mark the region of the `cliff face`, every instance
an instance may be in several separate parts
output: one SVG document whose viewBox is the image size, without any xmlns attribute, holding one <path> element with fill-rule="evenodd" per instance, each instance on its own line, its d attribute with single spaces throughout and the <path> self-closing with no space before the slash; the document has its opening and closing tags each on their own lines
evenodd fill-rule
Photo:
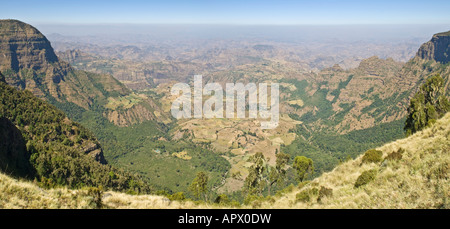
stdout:
<svg viewBox="0 0 450 229">
<path fill-rule="evenodd" d="M 417 56 L 425 60 L 434 60 L 443 64 L 449 63 L 450 59 L 450 30 L 449 32 L 439 33 L 434 35 L 430 41 L 422 45 L 418 51 Z"/>
<path fill-rule="evenodd" d="M 44 96 L 45 92 L 40 86 L 44 84 L 54 84 L 64 80 L 64 76 L 70 68 L 67 64 L 59 62 L 49 41 L 37 29 L 32 26 L 16 20 L 0 20 L 0 70 L 5 76 L 7 83 L 16 87 L 23 89 L 28 89 L 38 96 Z M 48 90 L 58 90 L 53 87 L 49 87 Z"/>
<path fill-rule="evenodd" d="M 112 90 L 118 91 L 120 95 L 129 91 L 125 88 L 116 85 L 121 85 L 111 77 L 94 75 L 86 73 L 82 74 L 74 70 L 66 63 L 59 61 L 52 48 L 49 41 L 36 29 L 32 26 L 16 20 L 0 20 L 0 82 L 4 82 L 20 89 L 29 89 L 35 96 L 42 97 L 50 96 L 63 103 L 68 102 L 72 102 L 84 108 L 88 109 L 92 100 L 96 97 L 100 97 Z M 86 140 L 79 148 L 86 154 L 90 155 L 101 163 L 106 163 L 102 150 L 99 144 L 96 140 Z M 19 139 L 16 135 L 12 135 L 9 127 L 8 132 L 4 132 L 5 138 L 11 136 L 15 139 Z M 99 82 L 106 82 L 110 84 L 118 84 L 113 86 L 109 85 L 95 86 L 93 85 Z M 1 96 L 6 95 L 7 85 L 2 85 Z M 0 109 L 0 118 L 4 115 Z M 5 149 L 11 146 L 1 145 Z M 6 125 L 2 123 L 2 128 Z"/>
<path fill-rule="evenodd" d="M 433 35 L 431 40 L 423 44 L 418 51 L 415 57 L 406 63 L 400 74 L 402 84 L 401 86 L 409 88 L 411 92 L 410 96 L 412 96 L 418 89 L 421 82 L 430 77 L 438 74 L 445 80 L 445 85 L 446 95 L 450 97 L 450 67 L 447 65 L 450 61 L 450 31 L 441 33 Z"/>
<path fill-rule="evenodd" d="M 54 51 L 50 43 L 44 35 L 31 25 L 15 20 L 0 20 L 0 70 L 3 74 L 5 79 L 8 84 L 20 89 L 26 89 L 32 92 L 36 96 L 53 100 L 54 103 L 65 104 L 68 102 L 72 103 L 85 110 L 90 110 L 96 101 L 105 101 L 111 97 L 118 97 L 130 95 L 131 91 L 109 74 L 100 74 L 77 70 L 73 69 L 68 63 L 59 60 Z M 109 120 L 117 125 L 128 125 L 156 119 L 156 116 L 152 113 L 159 108 L 150 108 L 130 111 L 126 110 L 122 113 L 134 115 L 121 115 L 121 121 Z M 142 107 L 153 107 L 154 101 L 146 102 L 142 103 Z M 78 54 L 74 52 L 69 54 L 75 58 Z M 104 116 L 109 117 L 110 111 L 106 111 Z"/>
<path fill-rule="evenodd" d="M 16 20 L 1 20 L 0 25 L 0 52 L 4 58 L 0 59 L 0 64 L 1 68 L 10 68 L 17 72 L 23 68 L 29 68 L 37 70 L 45 68 L 48 64 L 58 62 L 58 59 L 53 50 L 48 40 L 35 28 L 29 25 Z"/>
<path fill-rule="evenodd" d="M 36 96 L 41 97 L 51 96 L 60 102 L 71 102 L 85 109 L 89 109 L 94 99 L 99 98 L 105 98 L 109 92 L 114 92 L 124 96 L 130 91 L 109 75 L 97 75 L 79 71 L 75 71 L 70 65 L 63 61 L 59 61 L 50 43 L 44 35 L 35 28 L 28 24 L 15 20 L 0 20 L 0 70 L 6 78 L 6 82 L 11 85 L 21 89 L 27 89 L 33 92 Z"/>
</svg>

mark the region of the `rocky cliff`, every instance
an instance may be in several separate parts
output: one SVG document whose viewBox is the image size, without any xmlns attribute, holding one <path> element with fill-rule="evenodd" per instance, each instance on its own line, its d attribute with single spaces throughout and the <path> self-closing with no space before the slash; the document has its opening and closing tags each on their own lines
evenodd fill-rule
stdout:
<svg viewBox="0 0 450 229">
<path fill-rule="evenodd" d="M 95 99 L 104 98 L 111 92 L 121 95 L 129 94 L 129 90 L 109 75 L 98 75 L 74 70 L 70 65 L 63 61 L 59 61 L 50 43 L 44 35 L 31 25 L 15 20 L 0 20 L 0 70 L 5 76 L 7 83 L 21 89 L 27 89 L 33 92 L 37 97 L 45 97 L 50 96 L 61 102 L 71 102 L 85 109 L 89 109 Z"/>
<path fill-rule="evenodd" d="M 6 81 L 11 85 L 15 86 L 22 89 L 28 89 L 38 96 L 44 97 L 45 93 L 39 85 L 52 83 L 56 84 L 63 80 L 65 75 L 70 68 L 67 64 L 60 63 L 51 46 L 49 41 L 35 28 L 22 22 L 15 20 L 0 20 L 0 69 L 6 77 Z M 49 90 L 57 90 L 53 87 L 49 87 Z"/>
<path fill-rule="evenodd" d="M 48 64 L 55 63 L 59 61 L 46 37 L 40 33 L 37 29 L 29 25 L 16 20 L 0 20 L 0 52 L 4 58 L 0 59 L 0 66 L 3 68 L 9 68 L 17 72 L 21 69 L 26 68 L 30 68 L 36 70 L 46 68 Z"/>
<path fill-rule="evenodd" d="M 121 97 L 129 95 L 131 91 L 121 83 L 109 74 L 100 74 L 77 70 L 73 68 L 67 63 L 58 59 L 50 43 L 44 35 L 31 25 L 15 20 L 0 20 L 0 71 L 2 72 L 7 83 L 19 89 L 26 89 L 32 92 L 36 96 L 47 99 L 52 103 L 70 114 L 75 109 L 77 113 L 81 110 L 91 110 L 93 106 L 98 107 L 105 106 L 104 102 L 113 97 Z M 152 113 L 159 108 L 154 108 L 154 102 L 149 103 L 144 101 L 141 107 L 153 107 L 150 109 L 144 109 L 129 111 L 122 111 L 121 113 L 132 113 L 135 115 L 121 117 L 120 125 L 128 125 L 156 119 L 158 117 Z M 111 113 L 116 112 L 105 109 L 104 116 L 109 117 Z M 118 125 L 119 123 L 114 120 L 110 119 L 110 121 Z M 78 55 L 75 52 L 71 55 Z M 77 106 L 69 105 L 71 103 Z"/>
<path fill-rule="evenodd" d="M 418 51 L 417 56 L 425 60 L 434 60 L 443 64 L 447 64 L 450 60 L 450 31 L 446 32 L 440 33 L 434 35 L 430 41 L 422 45 Z"/>
<path fill-rule="evenodd" d="M 429 77 L 439 74 L 445 81 L 446 96 L 450 96 L 450 68 L 448 64 L 450 60 L 449 53 L 450 55 L 450 31 L 433 35 L 430 41 L 423 44 L 418 51 L 415 57 L 406 63 L 399 75 L 401 78 L 402 85 L 401 86 L 409 88 L 411 97 L 416 92 L 419 87 L 418 85 Z"/>
</svg>

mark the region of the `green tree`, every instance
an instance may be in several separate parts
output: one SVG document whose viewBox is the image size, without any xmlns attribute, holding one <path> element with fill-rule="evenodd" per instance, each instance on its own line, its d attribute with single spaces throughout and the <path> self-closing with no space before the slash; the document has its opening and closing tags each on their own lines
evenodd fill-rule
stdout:
<svg viewBox="0 0 450 229">
<path fill-rule="evenodd" d="M 286 171 L 285 167 L 289 161 L 290 157 L 288 154 L 284 153 L 281 152 L 276 155 L 276 163 L 275 167 L 271 167 L 270 170 L 268 183 L 269 181 L 268 190 L 268 194 L 271 195 L 271 187 L 276 183 L 277 185 L 281 185 L 285 179 L 286 177 Z"/>
<path fill-rule="evenodd" d="M 298 156 L 294 158 L 293 168 L 296 170 L 297 174 L 297 178 L 299 182 L 301 182 L 310 175 L 313 174 L 314 169 L 313 160 L 304 156 Z"/>
<path fill-rule="evenodd" d="M 208 175 L 204 172 L 198 172 L 196 176 L 189 187 L 189 190 L 198 198 L 200 198 L 203 193 L 205 200 L 206 202 L 207 200 L 207 194 L 208 188 L 207 190 L 208 179 Z"/>
<path fill-rule="evenodd" d="M 263 178 L 263 174 L 266 168 L 265 167 L 265 160 L 264 156 L 261 152 L 257 152 L 257 153 L 250 157 L 248 160 L 254 164 L 249 168 L 249 174 L 246 178 L 244 184 L 244 188 L 248 195 L 260 194 L 262 193 L 263 185 L 265 185 L 261 182 Z"/>
<path fill-rule="evenodd" d="M 408 109 L 408 113 L 404 129 L 407 136 L 421 130 L 435 122 L 437 119 L 441 118 L 444 114 L 450 110 L 450 104 L 448 100 L 445 96 L 444 81 L 440 75 L 437 75 L 430 78 L 423 84 L 418 92 L 414 96 L 410 101 L 410 105 Z"/>
</svg>

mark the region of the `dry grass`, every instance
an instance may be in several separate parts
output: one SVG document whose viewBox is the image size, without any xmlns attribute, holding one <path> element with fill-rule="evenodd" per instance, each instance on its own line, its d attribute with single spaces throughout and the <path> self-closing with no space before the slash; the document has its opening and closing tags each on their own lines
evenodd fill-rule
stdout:
<svg viewBox="0 0 450 229">
<path fill-rule="evenodd" d="M 403 148 L 405 151 L 400 160 L 386 160 L 382 163 L 361 164 L 361 157 L 341 164 L 332 171 L 324 174 L 301 189 L 296 188 L 291 192 L 281 197 L 276 198 L 275 203 L 263 203 L 261 208 L 450 208 L 450 121 L 450 112 L 432 127 L 407 138 L 390 143 L 378 148 L 383 152 L 383 159 L 393 152 Z M 323 198 L 319 203 L 316 196 L 312 195 L 311 201 L 305 203 L 296 201 L 296 194 L 304 190 L 316 188 L 320 189 L 321 186 L 333 189 L 333 196 Z M 355 181 L 362 172 L 372 169 L 379 170 L 375 180 L 364 186 L 354 188 Z"/>
<path fill-rule="evenodd" d="M 204 204 L 200 206 L 195 203 L 191 201 L 171 201 L 167 198 L 162 196 L 150 195 L 130 195 L 122 193 L 112 192 L 106 192 L 103 199 L 103 203 L 107 208 L 126 209 L 181 209 L 202 208 L 207 209 L 214 207 L 209 205 Z"/>
<path fill-rule="evenodd" d="M 89 193 L 88 189 L 72 190 L 64 188 L 52 189 L 43 189 L 32 183 L 27 181 L 20 181 L 0 173 L 0 209 L 87 209 L 100 208 L 95 202 L 94 197 Z M 199 205 L 191 201 L 171 201 L 165 197 L 153 195 L 130 195 L 122 193 L 108 191 L 102 194 L 102 203 L 101 208 L 137 209 L 168 209 L 191 208 L 217 208 L 218 206 L 209 205 L 205 204 Z"/>
<path fill-rule="evenodd" d="M 283 195 L 274 197 L 272 201 L 260 202 L 256 205 L 251 204 L 242 208 L 298 208 L 450 208 L 450 113 L 433 126 L 407 138 L 390 143 L 378 148 L 383 152 L 383 158 L 401 148 L 405 150 L 400 159 L 392 160 L 386 160 L 381 163 L 361 164 L 362 157 L 343 163 L 330 172 L 326 173 L 300 188 L 295 188 Z M 56 189 L 44 190 L 32 183 L 17 180 L 0 173 L 0 208 L 97 208 L 93 197 L 84 189 L 80 190 Z M 105 192 L 102 197 L 102 208 L 152 208 L 157 209 L 174 208 L 200 208 L 204 209 L 225 207 L 213 204 L 198 204 L 191 201 L 171 201 L 165 197 L 152 195 L 130 195 L 114 192 Z M 376 179 L 367 184 L 358 188 L 353 187 L 355 182 L 362 172 L 372 169 L 378 170 Z M 296 194 L 309 189 L 310 200 L 306 202 L 296 201 Z M 332 190 L 332 195 L 323 197 L 317 202 L 318 193 L 322 186 Z"/>
<path fill-rule="evenodd" d="M 67 209 L 78 209 L 95 208 L 96 206 L 93 197 L 89 195 L 87 190 L 69 190 L 64 188 L 45 190 L 40 188 L 31 182 L 19 181 L 1 173 L 0 175 L 0 208 L 13 209 L 25 209 L 23 208 L 40 209 L 56 208 Z"/>
</svg>

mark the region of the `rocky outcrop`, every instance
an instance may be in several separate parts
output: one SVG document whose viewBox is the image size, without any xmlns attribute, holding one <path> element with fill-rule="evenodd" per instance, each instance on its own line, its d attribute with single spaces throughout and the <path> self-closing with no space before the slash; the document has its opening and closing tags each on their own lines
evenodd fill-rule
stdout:
<svg viewBox="0 0 450 229">
<path fill-rule="evenodd" d="M 446 95 L 450 97 L 450 67 L 447 65 L 450 61 L 450 31 L 441 33 L 433 35 L 431 40 L 423 44 L 422 44 L 415 57 L 406 63 L 399 75 L 399 82 L 401 83 L 400 87 L 408 88 L 411 92 L 409 96 L 412 97 L 420 87 L 420 84 L 426 79 L 435 75 L 439 75 L 445 80 Z"/>
<path fill-rule="evenodd" d="M 417 53 L 417 56 L 425 60 L 434 60 L 441 63 L 445 64 L 449 62 L 450 62 L 450 31 L 448 32 L 440 33 L 433 35 L 432 39 L 428 42 L 424 43 L 420 48 Z"/>
<path fill-rule="evenodd" d="M 106 94 L 113 91 L 120 95 L 130 92 L 116 80 L 110 76 L 88 73 L 74 70 L 67 63 L 59 61 L 46 37 L 40 33 L 37 29 L 25 23 L 15 20 L 0 20 L 0 81 L 7 83 L 19 89 L 29 89 L 35 96 L 42 97 L 51 96 L 57 101 L 63 103 L 72 102 L 84 108 L 88 109 L 92 102 L 93 98 L 106 97 Z M 101 163 L 106 164 L 102 149 L 96 140 L 89 140 L 85 139 L 82 146 L 79 146 L 81 150 Z M 16 147 L 18 152 L 22 151 L 18 145 L 7 145 L 9 140 L 8 136 L 15 139 L 20 139 L 16 133 L 15 136 L 9 127 L 9 132 L 3 132 L 3 137 L 1 139 L 0 151 L 4 147 L 4 153 L 8 153 L 7 148 Z M 2 126 L 6 125 L 4 120 Z M 67 122 L 72 123 L 68 119 Z"/>
<path fill-rule="evenodd" d="M 110 97 L 117 97 L 129 95 L 131 91 L 111 75 L 107 74 L 92 73 L 80 70 L 76 70 L 67 63 L 58 59 L 50 43 L 45 36 L 32 26 L 17 20 L 0 20 L 0 70 L 3 74 L 7 83 L 20 89 L 27 89 L 40 98 L 52 98 L 54 105 L 63 104 L 69 102 L 74 104 L 86 110 L 90 110 L 95 101 L 106 101 Z M 136 111 L 136 109 L 115 114 L 107 114 L 115 118 L 109 119 L 117 125 L 123 126 L 155 119 L 153 106 L 155 102 L 149 101 Z M 67 61 L 84 61 L 81 56 L 88 58 L 95 58 L 74 50 L 63 53 L 63 59 L 67 59 Z M 100 106 L 105 104 L 95 104 Z"/>
<path fill-rule="evenodd" d="M 81 148 L 81 149 L 84 153 L 90 156 L 102 164 L 107 164 L 107 162 L 105 158 L 104 159 L 103 151 L 98 143 L 95 143 L 91 141 L 90 141 Z"/>
<path fill-rule="evenodd" d="M 74 70 L 70 65 L 58 59 L 50 43 L 44 35 L 31 25 L 15 20 L 0 20 L 0 71 L 4 74 L 7 83 L 20 89 L 27 89 L 37 96 L 41 97 L 51 96 L 61 103 L 68 102 L 72 102 L 85 109 L 89 109 L 94 99 L 107 97 L 109 93 L 113 91 L 121 96 L 130 92 L 126 87 L 109 75 L 103 75 Z"/>
<path fill-rule="evenodd" d="M 2 57 L 0 60 L 0 64 L 1 68 L 9 68 L 17 72 L 21 69 L 26 68 L 37 70 L 44 68 L 49 64 L 57 62 L 59 61 L 46 37 L 40 33 L 37 29 L 29 25 L 16 20 L 0 20 L 0 53 Z"/>
<path fill-rule="evenodd" d="M 50 43 L 45 36 L 32 26 L 16 20 L 0 20 L 0 70 L 5 75 L 7 83 L 22 89 L 28 89 L 38 96 L 44 96 L 45 92 L 39 87 L 44 84 L 53 83 L 56 84 L 64 80 L 64 77 L 70 69 L 70 66 L 58 60 Z M 58 90 L 53 87 L 49 87 L 48 90 Z"/>
</svg>

